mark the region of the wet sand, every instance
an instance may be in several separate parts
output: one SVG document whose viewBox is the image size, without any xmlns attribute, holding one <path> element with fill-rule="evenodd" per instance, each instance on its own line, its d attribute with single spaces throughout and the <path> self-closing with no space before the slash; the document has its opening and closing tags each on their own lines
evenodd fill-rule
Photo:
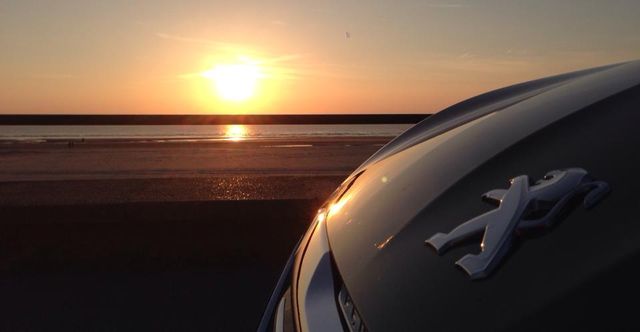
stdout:
<svg viewBox="0 0 640 332">
<path fill-rule="evenodd" d="M 99 204 L 143 202 L 170 202 L 193 201 L 303 199 L 320 200 L 326 198 L 345 178 L 341 175 L 236 175 L 224 176 L 212 176 L 165 178 L 150 178 L 79 180 L 23 181 L 0 182 L 0 206 L 33 206 Z"/>
<path fill-rule="evenodd" d="M 330 175 L 345 176 L 390 139 L 386 137 L 345 137 L 341 138 L 305 138 L 293 140 L 227 141 L 195 142 L 115 141 L 101 140 L 77 142 L 71 147 L 64 141 L 44 143 L 0 143 L 0 182 L 15 181 L 151 178 L 174 178 L 243 175 Z"/>
<path fill-rule="evenodd" d="M 265 142 L 206 142 L 196 143 L 86 142 L 70 148 L 64 143 L 28 144 L 7 144 L 0 147 L 0 267 L 0 308 L 4 309 L 0 330 L 179 330 L 183 331 L 216 330 L 254 331 L 273 286 L 287 257 L 322 201 L 347 175 L 389 138 L 345 139 Z"/>
</svg>

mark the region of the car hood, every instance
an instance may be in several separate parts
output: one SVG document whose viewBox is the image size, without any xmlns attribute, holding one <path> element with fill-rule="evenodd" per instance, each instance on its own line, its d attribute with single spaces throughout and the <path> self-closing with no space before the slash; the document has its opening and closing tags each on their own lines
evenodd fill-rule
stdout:
<svg viewBox="0 0 640 332">
<path fill-rule="evenodd" d="M 598 279 L 640 251 L 640 225 L 631 219 L 639 203 L 635 190 L 640 183 L 632 174 L 640 165 L 637 153 L 630 153 L 629 148 L 640 146 L 640 138 L 634 125 L 640 122 L 640 60 L 592 69 L 525 83 L 485 94 L 453 106 L 423 121 L 384 147 L 351 175 L 328 203 L 327 228 L 329 241 L 337 270 L 369 330 L 454 330 L 465 329 L 496 330 L 514 327 L 530 326 L 553 305 L 574 298 L 580 288 Z M 523 242 L 494 274 L 482 281 L 472 281 L 453 264 L 465 254 L 479 251 L 478 241 L 454 248 L 440 257 L 423 242 L 437 232 L 447 232 L 464 222 L 493 208 L 480 200 L 480 195 L 492 189 L 507 188 L 509 179 L 524 173 L 537 180 L 549 170 L 579 166 L 610 184 L 613 190 L 611 195 L 591 211 L 578 208 L 567 216 L 553 232 Z"/>
</svg>

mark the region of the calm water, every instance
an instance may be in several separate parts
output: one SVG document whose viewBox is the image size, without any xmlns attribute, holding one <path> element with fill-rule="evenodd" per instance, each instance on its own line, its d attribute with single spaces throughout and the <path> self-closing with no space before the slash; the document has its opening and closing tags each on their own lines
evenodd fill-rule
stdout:
<svg viewBox="0 0 640 332">
<path fill-rule="evenodd" d="M 118 139 L 141 140 L 226 140 L 284 138 L 307 137 L 382 136 L 397 136 L 412 125 L 384 124 L 374 125 L 158 125 L 122 126 L 0 126 L 0 140 L 9 141 L 39 141 L 73 139 Z"/>
</svg>

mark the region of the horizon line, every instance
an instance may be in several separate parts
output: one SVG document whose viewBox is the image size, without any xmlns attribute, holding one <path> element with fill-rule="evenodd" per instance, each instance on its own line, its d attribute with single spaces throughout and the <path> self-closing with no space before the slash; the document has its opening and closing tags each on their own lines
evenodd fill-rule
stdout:
<svg viewBox="0 0 640 332">
<path fill-rule="evenodd" d="M 214 114 L 154 114 L 150 115 L 134 114 L 0 114 L 0 125 L 220 125 L 243 124 L 413 124 L 421 121 L 432 114 L 404 113 L 406 114 Z"/>
</svg>

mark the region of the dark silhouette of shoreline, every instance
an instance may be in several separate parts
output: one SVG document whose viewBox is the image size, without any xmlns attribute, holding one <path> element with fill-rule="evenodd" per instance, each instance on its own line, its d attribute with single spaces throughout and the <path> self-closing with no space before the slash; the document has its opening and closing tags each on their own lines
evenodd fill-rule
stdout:
<svg viewBox="0 0 640 332">
<path fill-rule="evenodd" d="M 215 125 L 238 124 L 411 124 L 419 122 L 429 116 L 429 114 L 339 114 L 317 115 L 196 115 L 192 114 L 186 115 L 86 115 L 64 114 L 5 114 L 0 116 L 0 125 Z"/>
</svg>

